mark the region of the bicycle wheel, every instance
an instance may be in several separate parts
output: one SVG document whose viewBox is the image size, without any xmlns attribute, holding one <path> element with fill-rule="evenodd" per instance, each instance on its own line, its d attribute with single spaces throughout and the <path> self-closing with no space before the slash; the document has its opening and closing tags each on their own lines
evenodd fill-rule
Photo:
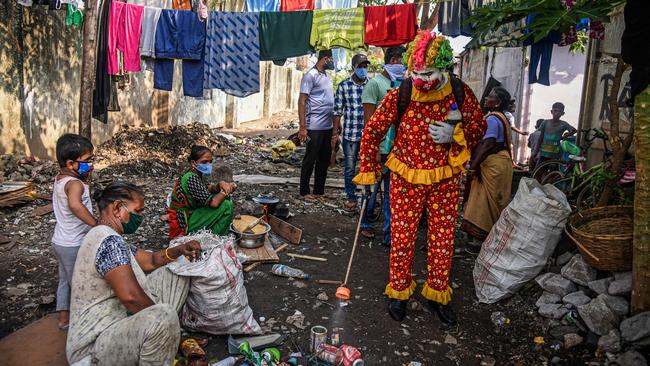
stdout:
<svg viewBox="0 0 650 366">
<path fill-rule="evenodd" d="M 547 180 L 545 176 L 554 172 L 558 172 L 565 176 L 570 170 L 568 164 L 560 160 L 550 160 L 541 164 L 533 171 L 532 178 L 536 180 L 542 184 L 546 184 L 542 181 Z"/>
<path fill-rule="evenodd" d="M 579 193 L 576 200 L 576 208 L 578 212 L 587 209 L 595 207 L 599 200 L 602 193 L 602 187 L 591 184 L 587 184 Z"/>
</svg>

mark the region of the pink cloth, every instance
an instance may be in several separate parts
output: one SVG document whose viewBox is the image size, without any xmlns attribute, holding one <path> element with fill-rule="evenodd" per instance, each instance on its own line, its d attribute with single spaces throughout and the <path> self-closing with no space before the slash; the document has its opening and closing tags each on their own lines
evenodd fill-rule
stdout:
<svg viewBox="0 0 650 366">
<path fill-rule="evenodd" d="M 140 48 L 141 25 L 144 6 L 124 3 L 117 1 L 113 1 L 111 5 L 111 9 L 109 13 L 108 46 L 108 74 L 113 75 L 118 74 L 119 69 L 117 52 L 118 48 L 124 55 L 124 70 L 131 72 L 141 72 L 139 46 Z"/>
</svg>

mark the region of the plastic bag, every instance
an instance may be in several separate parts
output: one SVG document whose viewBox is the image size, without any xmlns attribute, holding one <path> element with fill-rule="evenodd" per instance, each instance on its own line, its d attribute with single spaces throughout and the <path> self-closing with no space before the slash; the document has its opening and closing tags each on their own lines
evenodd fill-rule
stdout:
<svg viewBox="0 0 650 366">
<path fill-rule="evenodd" d="M 245 334 L 250 335 L 259 334 L 261 330 L 248 303 L 247 295 L 244 283 L 242 267 L 235 253 L 233 237 L 229 236 L 219 237 L 207 231 L 202 231 L 194 234 L 177 238 L 170 243 L 171 248 L 191 240 L 197 240 L 202 246 L 201 260 L 195 262 L 191 262 L 182 257 L 166 266 L 174 273 L 183 276 L 191 276 L 191 284 L 188 296 L 181 313 L 180 321 L 184 328 L 193 331 L 203 332 L 216 335 L 229 334 Z"/>
<path fill-rule="evenodd" d="M 505 209 L 483 243 L 473 271 L 475 289 L 479 302 L 492 303 L 512 295 L 526 283 L 538 275 L 559 242 L 571 209 L 565 195 L 557 188 L 549 184 L 542 186 L 534 179 L 522 178 L 517 192 L 513 200 Z"/>
</svg>

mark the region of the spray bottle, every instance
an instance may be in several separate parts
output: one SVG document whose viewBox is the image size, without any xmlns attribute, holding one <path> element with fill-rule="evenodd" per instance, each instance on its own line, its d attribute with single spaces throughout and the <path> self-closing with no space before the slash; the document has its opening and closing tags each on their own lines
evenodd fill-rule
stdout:
<svg viewBox="0 0 650 366">
<path fill-rule="evenodd" d="M 454 125 L 461 122 L 462 120 L 462 114 L 455 103 L 453 103 L 448 111 L 447 116 L 447 123 Z"/>
</svg>

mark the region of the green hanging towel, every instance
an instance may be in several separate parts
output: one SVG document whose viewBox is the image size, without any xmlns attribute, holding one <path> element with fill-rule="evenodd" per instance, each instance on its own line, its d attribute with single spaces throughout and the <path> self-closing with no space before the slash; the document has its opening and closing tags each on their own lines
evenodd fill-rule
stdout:
<svg viewBox="0 0 650 366">
<path fill-rule="evenodd" d="M 66 13 L 66 25 L 71 26 L 79 26 L 83 23 L 83 19 L 84 15 L 82 11 L 76 7 L 76 5 L 71 4 L 67 4 Z"/>
<path fill-rule="evenodd" d="M 314 51 L 309 42 L 309 38 L 311 30 L 313 11 L 294 11 L 290 12 L 259 12 L 259 24 L 260 60 L 265 61 L 274 61 L 275 64 L 283 65 L 287 58 L 302 56 L 310 53 Z"/>
<path fill-rule="evenodd" d="M 364 39 L 365 28 L 364 19 L 364 9 L 361 7 L 346 9 L 337 9 L 315 10 L 314 12 L 310 40 L 310 44 L 317 50 L 322 50 L 336 48 L 344 48 L 354 50 L 361 48 L 365 48 Z"/>
</svg>

